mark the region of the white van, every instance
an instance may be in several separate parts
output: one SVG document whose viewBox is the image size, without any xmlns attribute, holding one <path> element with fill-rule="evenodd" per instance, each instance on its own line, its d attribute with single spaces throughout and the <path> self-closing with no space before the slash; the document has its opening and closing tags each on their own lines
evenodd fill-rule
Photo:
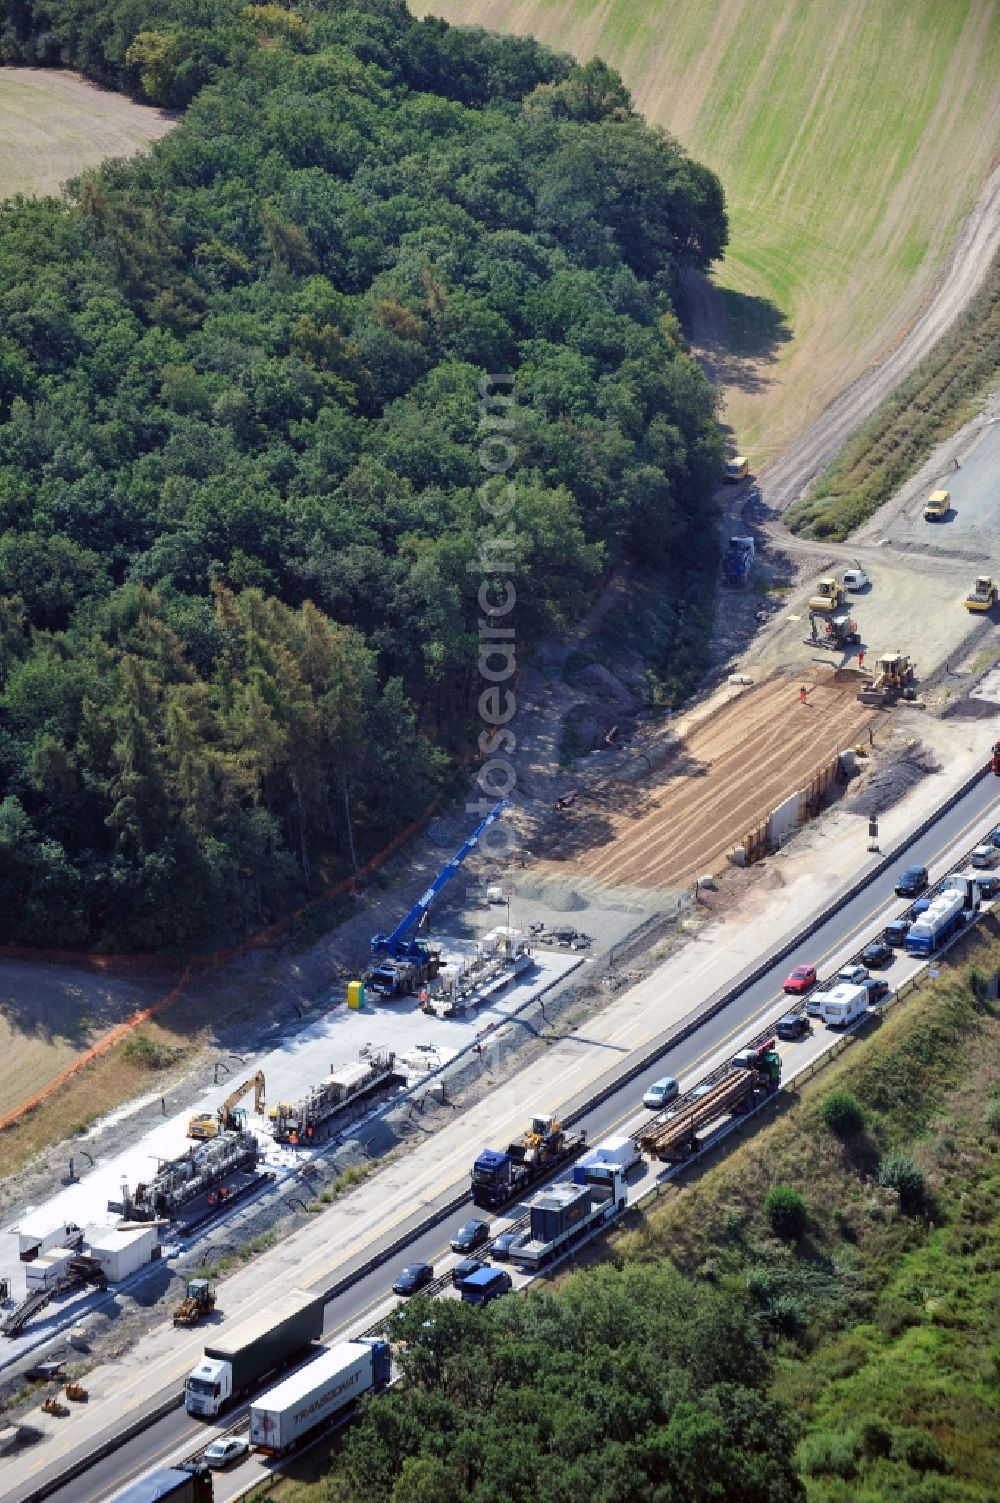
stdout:
<svg viewBox="0 0 1000 1503">
<path fill-rule="evenodd" d="M 821 1017 L 828 1027 L 839 1027 L 846 1028 L 852 1024 L 868 1010 L 869 1002 L 868 989 L 863 985 L 853 985 L 844 983 L 833 988 L 824 996 L 821 1012 Z"/>
<path fill-rule="evenodd" d="M 843 575 L 843 585 L 845 589 L 857 592 L 865 589 L 869 582 L 866 572 L 861 567 L 847 569 Z"/>
</svg>

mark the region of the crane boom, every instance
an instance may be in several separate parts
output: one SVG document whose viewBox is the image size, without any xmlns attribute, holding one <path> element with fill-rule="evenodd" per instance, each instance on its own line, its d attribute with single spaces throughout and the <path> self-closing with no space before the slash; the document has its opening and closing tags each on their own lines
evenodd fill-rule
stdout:
<svg viewBox="0 0 1000 1503">
<path fill-rule="evenodd" d="M 371 948 L 374 955 L 388 955 L 403 959 L 420 949 L 415 941 L 407 941 L 410 934 L 421 922 L 434 899 L 455 875 L 467 857 L 476 847 L 481 836 L 511 805 L 511 799 L 501 798 L 434 880 L 391 933 L 387 934 L 376 933 L 371 940 Z"/>
</svg>

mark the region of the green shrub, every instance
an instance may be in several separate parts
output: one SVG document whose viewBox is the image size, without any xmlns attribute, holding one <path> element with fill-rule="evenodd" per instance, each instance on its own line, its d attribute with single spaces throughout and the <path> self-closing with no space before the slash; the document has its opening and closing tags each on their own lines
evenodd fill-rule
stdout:
<svg viewBox="0 0 1000 1503">
<path fill-rule="evenodd" d="M 806 1203 L 802 1195 L 791 1186 L 777 1185 L 769 1192 L 764 1203 L 764 1211 L 773 1231 L 784 1240 L 797 1240 L 804 1233 L 808 1220 L 808 1212 Z"/>
<path fill-rule="evenodd" d="M 994 1095 L 987 1104 L 983 1114 L 983 1122 L 988 1131 L 1000 1134 L 1000 1095 Z"/>
<path fill-rule="evenodd" d="M 921 1313 L 911 1302 L 889 1296 L 879 1302 L 874 1318 L 876 1326 L 885 1338 L 891 1340 L 899 1336 L 905 1330 L 921 1322 Z"/>
<path fill-rule="evenodd" d="M 891 1454 L 894 1460 L 903 1461 L 915 1471 L 945 1473 L 951 1470 L 951 1465 L 937 1441 L 925 1431 L 909 1429 L 897 1433 L 893 1439 Z"/>
<path fill-rule="evenodd" d="M 872 1418 L 862 1422 L 858 1432 L 858 1444 L 863 1455 L 869 1458 L 888 1457 L 892 1451 L 894 1433 L 891 1427 L 880 1419 Z"/>
<path fill-rule="evenodd" d="M 811 1476 L 831 1475 L 846 1479 L 853 1477 L 857 1470 L 858 1440 L 851 1431 L 821 1432 L 806 1437 L 801 1446 L 799 1456 L 802 1471 Z"/>
<path fill-rule="evenodd" d="M 821 1105 L 820 1111 L 823 1122 L 832 1131 L 840 1137 L 854 1136 L 865 1127 L 865 1113 L 861 1104 L 853 1094 L 845 1089 L 839 1089 L 831 1092 L 825 1097 Z"/>
<path fill-rule="evenodd" d="M 163 1068 L 171 1062 L 174 1053 L 170 1047 L 154 1040 L 144 1033 L 140 1031 L 133 1034 L 124 1044 L 123 1054 L 126 1059 L 144 1068 L 155 1070 Z"/>
<path fill-rule="evenodd" d="M 913 1209 L 922 1205 L 926 1192 L 926 1183 L 923 1171 L 910 1155 L 900 1152 L 889 1152 L 881 1158 L 878 1170 L 878 1182 L 881 1186 L 895 1190 L 899 1195 L 902 1206 L 906 1209 Z"/>
</svg>

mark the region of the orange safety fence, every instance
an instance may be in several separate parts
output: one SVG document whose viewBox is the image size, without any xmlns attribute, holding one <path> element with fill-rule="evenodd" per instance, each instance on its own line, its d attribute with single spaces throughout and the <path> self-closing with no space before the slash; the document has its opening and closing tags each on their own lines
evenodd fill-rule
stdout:
<svg viewBox="0 0 1000 1503">
<path fill-rule="evenodd" d="M 292 923 L 317 909 L 321 904 L 352 889 L 356 878 L 351 876 L 330 885 L 316 898 L 236 945 L 199 958 L 186 967 L 177 984 L 165 995 L 118 1024 L 31 1097 L 0 1118 L 0 1132 L 12 1126 L 40 1105 L 91 1063 L 123 1040 L 136 1028 L 162 1014 L 176 1004 L 195 975 L 203 975 L 266 945 L 289 928 Z M 419 817 L 395 836 L 385 848 L 358 868 L 356 876 L 369 876 L 397 852 L 421 827 L 437 806 L 440 797 L 435 797 Z M 16 953 L 25 958 L 46 959 L 65 954 L 66 963 L 87 964 L 110 963 L 112 958 L 71 952 L 33 951 L 20 947 L 2 947 L 0 955 Z M 152 963 L 163 964 L 161 957 L 152 957 Z"/>
</svg>

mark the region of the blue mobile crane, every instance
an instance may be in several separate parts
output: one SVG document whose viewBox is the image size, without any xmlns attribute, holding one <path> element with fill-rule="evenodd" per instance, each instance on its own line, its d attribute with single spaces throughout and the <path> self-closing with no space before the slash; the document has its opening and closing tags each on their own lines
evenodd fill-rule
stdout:
<svg viewBox="0 0 1000 1503">
<path fill-rule="evenodd" d="M 388 997 L 410 994 L 437 974 L 440 954 L 414 932 L 426 923 L 431 903 L 454 876 L 470 853 L 475 849 L 481 836 L 511 805 L 510 799 L 501 798 L 390 934 L 375 933 L 371 939 L 372 965 L 365 979 L 366 987 L 377 995 Z"/>
</svg>

